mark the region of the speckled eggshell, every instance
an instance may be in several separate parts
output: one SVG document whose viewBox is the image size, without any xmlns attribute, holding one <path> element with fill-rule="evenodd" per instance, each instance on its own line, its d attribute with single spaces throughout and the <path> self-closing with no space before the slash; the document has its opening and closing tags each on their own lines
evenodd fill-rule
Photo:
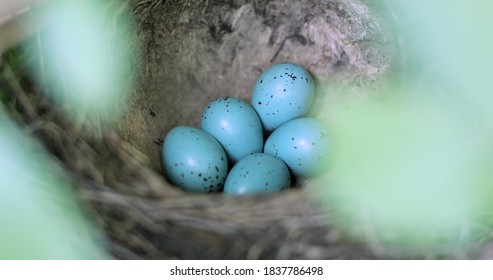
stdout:
<svg viewBox="0 0 493 280">
<path fill-rule="evenodd" d="M 228 195 L 238 196 L 241 195 L 250 195 L 268 193 L 274 193 L 290 187 L 291 180 L 289 171 L 284 162 L 273 156 L 261 153 L 256 153 L 247 156 L 234 165 L 227 177 L 224 188 L 224 193 Z"/>
<path fill-rule="evenodd" d="M 297 118 L 284 124 L 271 133 L 266 142 L 264 148 L 264 153 L 276 156 L 283 160 L 287 165 L 293 174 L 297 176 L 308 177 L 314 176 L 326 169 L 329 156 L 329 147 L 328 128 L 321 122 L 312 118 Z"/>
<path fill-rule="evenodd" d="M 165 138 L 163 145 L 163 164 L 165 173 L 169 181 L 173 184 L 185 190 L 196 192 L 216 192 L 222 189 L 228 170 L 228 164 L 225 152 L 217 140 L 212 135 L 201 129 L 189 126 L 178 126 L 169 131 Z"/>
<path fill-rule="evenodd" d="M 284 123 L 295 118 L 301 117 L 306 115 L 310 108 L 314 98 L 314 84 L 313 79 L 309 72 L 304 68 L 298 65 L 291 63 L 281 63 L 273 65 L 263 72 L 257 80 L 252 93 L 252 105 L 258 114 L 263 126 L 266 131 L 272 131 Z"/>
<path fill-rule="evenodd" d="M 261 122 L 257 114 L 251 105 L 240 99 L 233 97 L 221 97 L 208 104 L 201 117 L 201 128 L 213 135 L 222 145 L 230 162 L 234 163 L 247 155 L 258 152 L 262 152 L 263 146 L 263 134 Z"/>
</svg>

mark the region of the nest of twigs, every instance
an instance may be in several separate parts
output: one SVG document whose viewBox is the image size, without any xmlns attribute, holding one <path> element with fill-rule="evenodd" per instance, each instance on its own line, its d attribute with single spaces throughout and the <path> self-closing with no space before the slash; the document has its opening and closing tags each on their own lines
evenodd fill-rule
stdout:
<svg viewBox="0 0 493 280">
<path fill-rule="evenodd" d="M 138 80 L 134 95 L 117 127 L 99 134 L 70 122 L 50 103 L 33 83 L 22 82 L 19 73 L 11 73 L 19 82 L 10 85 L 15 95 L 14 117 L 25 125 L 41 141 L 64 168 L 74 183 L 78 194 L 107 238 L 107 251 L 117 258 L 128 259 L 365 259 L 376 257 L 375 252 L 363 244 L 352 242 L 331 226 L 328 214 L 314 206 L 304 188 L 296 188 L 274 195 L 234 198 L 225 197 L 221 194 L 198 194 L 186 193 L 169 184 L 162 175 L 161 157 L 162 139 L 171 128 L 178 125 L 197 125 L 203 108 L 212 99 L 222 96 L 235 96 L 248 100 L 256 77 L 274 62 L 291 61 L 307 67 L 321 83 L 331 83 L 341 88 L 351 85 L 345 93 L 361 99 L 369 91 L 358 89 L 372 87 L 389 66 L 392 42 L 377 14 L 364 2 L 358 0 L 288 1 L 280 0 L 258 1 L 254 0 L 220 1 L 140 1 L 128 0 L 128 7 L 136 17 L 138 38 L 142 51 L 135 64 Z M 334 97 L 325 91 L 319 91 L 315 114 L 323 114 L 327 100 Z"/>
</svg>

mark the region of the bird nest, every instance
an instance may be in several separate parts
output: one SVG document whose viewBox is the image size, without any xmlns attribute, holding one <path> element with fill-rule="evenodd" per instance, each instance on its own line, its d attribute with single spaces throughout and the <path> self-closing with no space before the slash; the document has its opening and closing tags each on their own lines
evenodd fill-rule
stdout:
<svg viewBox="0 0 493 280">
<path fill-rule="evenodd" d="M 129 259 L 361 259 L 376 258 L 376 252 L 364 244 L 351 241 L 331 223 L 330 213 L 318 208 L 304 188 L 296 187 L 278 194 L 248 197 L 226 197 L 221 194 L 198 194 L 185 192 L 168 183 L 162 175 L 161 153 L 163 138 L 170 129 L 178 125 L 198 125 L 202 111 L 208 102 L 220 96 L 235 96 L 248 101 L 256 78 L 272 63 L 288 61 L 303 65 L 316 77 L 318 83 L 344 89 L 335 91 L 355 99 L 365 98 L 369 88 L 377 87 L 379 79 L 390 64 L 392 40 L 378 14 L 365 2 L 359 0 L 287 1 L 283 0 L 189 1 L 132 1 L 127 6 L 136 17 L 138 44 L 142 51 L 134 63 L 137 79 L 135 93 L 125 108 L 118 125 L 101 133 L 67 120 L 32 83 L 20 83 L 16 93 L 17 110 L 12 112 L 13 116 L 24 123 L 60 163 L 75 185 L 78 196 L 90 212 L 91 216 L 107 237 L 106 250 L 116 258 Z M 318 90 L 313 114 L 321 117 L 330 105 L 331 94 L 329 90 Z M 298 181 L 297 186 L 310 183 Z"/>
</svg>

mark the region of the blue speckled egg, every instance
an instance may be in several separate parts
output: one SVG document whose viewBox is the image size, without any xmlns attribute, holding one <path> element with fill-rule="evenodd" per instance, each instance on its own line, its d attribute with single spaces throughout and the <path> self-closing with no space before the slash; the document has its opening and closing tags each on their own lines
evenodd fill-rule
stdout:
<svg viewBox="0 0 493 280">
<path fill-rule="evenodd" d="M 308 177 L 316 175 L 323 171 L 327 167 L 329 155 L 329 147 L 328 128 L 321 122 L 312 118 L 297 118 L 284 124 L 272 132 L 266 141 L 264 148 L 264 153 L 276 156 L 283 160 L 288 166 L 294 175 Z"/>
<path fill-rule="evenodd" d="M 163 164 L 165 173 L 168 179 L 171 183 L 188 191 L 201 192 L 216 192 L 222 189 L 228 170 L 228 164 L 225 152 L 218 141 L 211 135 L 204 130 L 188 126 L 179 126 L 172 129 L 166 136 L 163 145 Z"/>
<path fill-rule="evenodd" d="M 265 193 L 274 193 L 290 187 L 291 180 L 289 171 L 284 162 L 273 156 L 261 153 L 256 153 L 246 156 L 234 165 L 227 177 L 224 187 L 224 193 L 231 195 L 249 195 Z"/>
<path fill-rule="evenodd" d="M 257 112 L 259 116 L 263 126 L 266 131 L 272 131 L 284 123 L 295 118 L 301 117 L 306 115 L 310 108 L 314 98 L 314 84 L 313 79 L 309 72 L 304 68 L 292 63 L 280 63 L 272 66 L 265 70 L 257 80 L 252 95 L 252 105 Z"/>
<path fill-rule="evenodd" d="M 215 137 L 222 145 L 230 162 L 234 163 L 247 155 L 258 152 L 262 152 L 263 144 L 263 134 L 261 122 L 257 114 L 251 105 L 238 98 L 232 97 L 221 97 L 209 103 L 202 115 L 201 120 L 201 128 Z"/>
</svg>

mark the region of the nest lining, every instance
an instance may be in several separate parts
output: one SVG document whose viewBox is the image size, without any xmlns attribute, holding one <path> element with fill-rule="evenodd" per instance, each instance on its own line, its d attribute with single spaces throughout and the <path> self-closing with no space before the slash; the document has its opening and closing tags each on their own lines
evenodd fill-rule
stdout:
<svg viewBox="0 0 493 280">
<path fill-rule="evenodd" d="M 378 22 L 372 19 L 368 7 L 358 1 L 236 1 L 226 4 L 221 1 L 189 1 L 171 2 L 154 1 L 150 6 L 137 6 L 138 20 L 141 24 L 139 34 L 144 52 L 138 71 L 142 78 L 128 116 L 120 125 L 120 134 L 126 140 L 149 157 L 152 167 L 157 171 L 162 170 L 160 155 L 160 145 L 166 132 L 178 125 L 198 125 L 203 108 L 213 99 L 223 96 L 234 96 L 248 101 L 256 79 L 260 73 L 273 63 L 287 61 L 297 63 L 309 69 L 320 81 L 340 79 L 349 81 L 360 80 L 367 85 L 381 75 L 390 63 L 390 52 Z M 327 98 L 327 94 L 321 93 L 319 99 Z M 314 103 L 327 103 L 320 100 Z"/>
</svg>

